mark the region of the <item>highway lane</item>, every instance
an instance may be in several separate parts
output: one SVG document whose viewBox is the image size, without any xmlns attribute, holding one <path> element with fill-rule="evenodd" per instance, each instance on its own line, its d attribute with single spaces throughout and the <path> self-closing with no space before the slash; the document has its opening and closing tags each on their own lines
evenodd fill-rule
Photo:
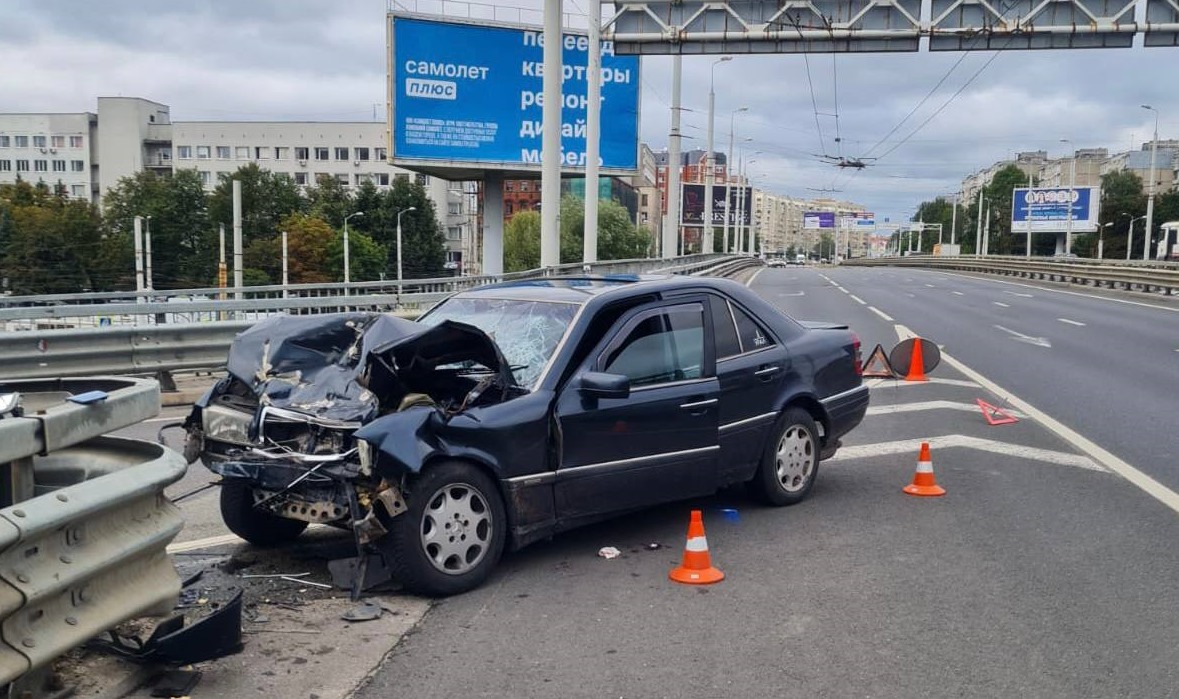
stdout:
<svg viewBox="0 0 1179 699">
<path fill-rule="evenodd" d="M 1092 466 L 1032 420 L 992 429 L 977 411 L 950 409 L 989 394 L 947 365 L 928 384 L 874 382 L 871 416 L 845 440 L 844 455 L 823 464 L 812 498 L 795 508 L 774 509 L 758 506 L 737 489 L 691 503 L 678 503 L 586 528 L 510 555 L 484 588 L 438 603 L 422 625 L 395 649 L 357 699 L 399 695 L 420 697 L 743 696 L 913 697 L 918 696 L 1155 696 L 1168 694 L 1179 675 L 1179 588 L 1166 583 L 1179 561 L 1179 517 L 1122 479 Z M 869 295 L 840 291 L 813 269 L 764 270 L 750 286 L 798 318 L 849 322 L 870 350 L 876 341 L 890 348 L 896 339 L 895 325 L 872 310 Z M 681 555 L 687 511 L 693 505 L 704 510 L 712 559 L 729 577 L 715 587 L 695 588 L 672 585 L 665 576 Z M 912 475 L 915 450 L 895 451 L 896 440 L 931 439 L 938 480 L 949 490 L 943 499 L 914 499 L 899 492 Z M 955 434 L 1058 455 L 1057 461 L 959 447 L 941 447 Z M 616 546 L 624 555 L 611 561 L 595 555 L 601 546 Z M 720 517 L 722 507 L 740 511 L 739 522 Z"/>
<path fill-rule="evenodd" d="M 945 346 L 946 351 L 1007 389 L 1174 490 L 1179 488 L 1179 467 L 1172 456 L 1179 451 L 1179 431 L 1175 430 L 1179 373 L 1179 311 L 1162 301 L 1120 302 L 1124 296 L 1108 300 L 1082 292 L 1064 293 L 1054 289 L 926 270 L 846 267 L 812 272 L 824 274 L 916 332 Z"/>
</svg>

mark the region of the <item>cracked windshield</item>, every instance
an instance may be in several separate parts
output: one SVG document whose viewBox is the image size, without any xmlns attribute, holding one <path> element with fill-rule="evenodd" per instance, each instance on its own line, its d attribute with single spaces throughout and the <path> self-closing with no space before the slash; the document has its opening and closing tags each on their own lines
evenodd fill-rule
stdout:
<svg viewBox="0 0 1179 699">
<path fill-rule="evenodd" d="M 810 698 L 1179 698 L 1179 0 L 1 0 L 0 30 L 0 697 L 386 699 Z"/>
</svg>

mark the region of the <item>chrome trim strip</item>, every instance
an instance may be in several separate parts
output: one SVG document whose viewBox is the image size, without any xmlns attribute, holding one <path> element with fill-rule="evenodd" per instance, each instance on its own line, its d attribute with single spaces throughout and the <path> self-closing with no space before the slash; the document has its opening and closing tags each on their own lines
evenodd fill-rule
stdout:
<svg viewBox="0 0 1179 699">
<path fill-rule="evenodd" d="M 764 420 L 768 418 L 777 416 L 778 412 L 769 412 L 763 414 L 719 426 L 719 430 L 723 432 L 723 431 Z"/>
<path fill-rule="evenodd" d="M 870 389 L 865 385 L 861 385 L 852 389 L 821 399 L 819 402 L 825 406 L 830 403 L 853 395 L 860 392 L 866 392 Z"/>
<path fill-rule="evenodd" d="M 532 486 L 537 485 L 542 485 L 554 481 L 556 476 L 555 472 L 542 472 L 544 473 L 530 474 L 503 479 L 508 483 L 514 485 Z"/>
<path fill-rule="evenodd" d="M 772 374 L 781 370 L 781 367 L 776 366 L 772 366 L 756 371 L 755 374 L 757 376 L 764 376 Z"/>
<path fill-rule="evenodd" d="M 743 352 L 740 354 L 717 359 L 716 362 L 719 366 L 720 363 L 751 356 L 764 352 L 770 351 L 781 346 L 782 345 L 776 344 L 753 349 L 747 352 Z"/>
<path fill-rule="evenodd" d="M 631 388 L 631 394 L 635 393 L 652 390 L 696 384 L 707 383 L 713 381 L 716 377 L 709 376 L 690 379 L 686 379 L 656 384 L 648 384 Z"/>
<path fill-rule="evenodd" d="M 705 407 L 719 403 L 718 399 L 715 398 L 682 404 L 679 407 L 683 409 L 687 409 Z"/>
<path fill-rule="evenodd" d="M 562 469 L 557 472 L 557 476 L 587 471 L 612 468 L 622 466 L 626 466 L 677 457 L 696 455 L 720 450 L 720 445 L 657 454 L 614 461 L 591 464 L 575 467 Z"/>
</svg>

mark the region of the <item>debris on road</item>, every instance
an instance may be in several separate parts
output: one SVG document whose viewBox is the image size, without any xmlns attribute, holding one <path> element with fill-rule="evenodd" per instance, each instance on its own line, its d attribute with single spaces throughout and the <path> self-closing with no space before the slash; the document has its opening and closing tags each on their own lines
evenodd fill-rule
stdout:
<svg viewBox="0 0 1179 699">
<path fill-rule="evenodd" d="M 370 600 L 366 600 L 356 604 L 341 616 L 343 620 L 352 622 L 365 621 L 369 621 L 377 619 L 382 615 L 383 609 L 381 605 Z"/>
<path fill-rule="evenodd" d="M 604 547 L 598 551 L 598 556 L 608 559 L 612 559 L 622 555 L 618 548 L 612 547 Z"/>
</svg>

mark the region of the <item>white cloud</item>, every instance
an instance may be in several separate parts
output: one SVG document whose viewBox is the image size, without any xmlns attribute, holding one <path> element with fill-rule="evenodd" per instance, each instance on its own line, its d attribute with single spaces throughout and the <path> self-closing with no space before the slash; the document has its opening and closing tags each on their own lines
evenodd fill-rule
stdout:
<svg viewBox="0 0 1179 699">
<path fill-rule="evenodd" d="M 808 189 L 842 188 L 839 196 L 861 202 L 895 220 L 924 198 L 954 191 L 963 176 L 1017 151 L 1043 149 L 1056 156 L 1066 153 L 1065 137 L 1079 147 L 1137 148 L 1153 129 L 1153 118 L 1138 105 L 1149 103 L 1161 110 L 1160 136 L 1179 136 L 1179 98 L 1171 78 L 1179 64 L 1177 49 L 1007 52 L 999 56 L 974 82 L 908 141 L 863 172 L 846 172 L 821 162 L 811 154 L 880 155 L 909 135 L 993 54 L 810 55 L 810 76 L 819 113 L 834 114 L 837 88 L 840 144 L 835 144 L 836 118 L 821 115 L 822 145 L 816 129 L 805 60 L 801 55 L 743 56 L 717 68 L 715 146 L 727 151 L 731 110 L 746 105 L 751 110 L 739 118 L 739 136 L 752 138 L 746 152 L 761 151 L 751 171 L 765 188 L 796 196 L 818 195 Z M 0 26 L 0 87 L 6 111 L 92 111 L 97 95 L 141 96 L 171 105 L 176 120 L 238 119 L 365 120 L 382 116 L 385 93 L 385 4 L 379 0 L 342 0 L 330 3 L 307 0 L 211 0 L 145 4 L 131 0 L 109 0 L 94 4 L 16 0 Z M 644 59 L 641 136 L 657 149 L 667 145 L 671 58 Z M 705 146 L 709 57 L 685 57 L 683 87 L 685 148 Z M 961 63 L 940 88 L 887 142 L 874 147 L 961 58 Z M 567 0 L 566 11 L 576 14 L 585 9 L 582 1 Z M 504 20 L 518 13 L 499 2 L 496 11 Z M 517 4 L 535 11 L 540 0 L 518 0 Z"/>
</svg>

